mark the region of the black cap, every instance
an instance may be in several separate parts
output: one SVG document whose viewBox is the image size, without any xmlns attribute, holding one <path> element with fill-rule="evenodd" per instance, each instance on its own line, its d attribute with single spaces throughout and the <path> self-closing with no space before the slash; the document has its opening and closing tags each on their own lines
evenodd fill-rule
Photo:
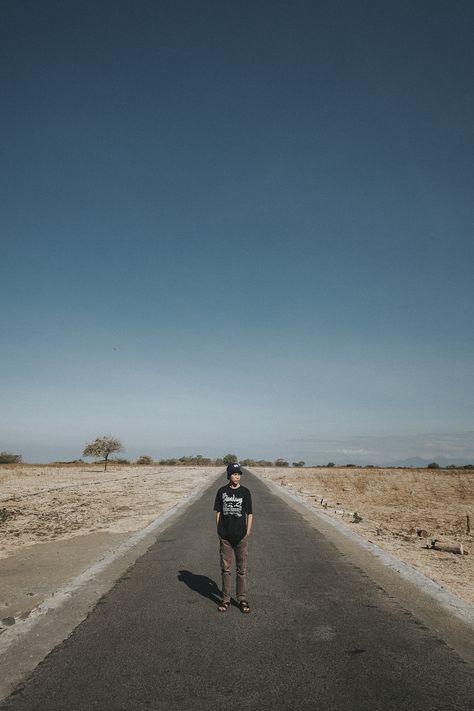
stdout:
<svg viewBox="0 0 474 711">
<path fill-rule="evenodd" d="M 232 463 L 227 466 L 227 477 L 229 480 L 231 475 L 236 473 L 241 474 L 242 472 L 239 464 L 237 463 Z"/>
</svg>

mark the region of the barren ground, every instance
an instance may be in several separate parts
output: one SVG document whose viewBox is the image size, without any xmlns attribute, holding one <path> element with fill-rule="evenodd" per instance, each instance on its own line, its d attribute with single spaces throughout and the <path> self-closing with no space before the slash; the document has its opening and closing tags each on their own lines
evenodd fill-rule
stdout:
<svg viewBox="0 0 474 711">
<path fill-rule="evenodd" d="M 374 543 L 472 605 L 474 600 L 474 470 L 462 470 L 310 468 L 299 469 L 265 468 L 256 471 L 298 495 L 318 509 L 337 519 L 366 539 Z M 425 548 L 433 538 L 448 543 L 462 543 L 469 555 L 448 553 Z M 354 511 L 363 518 L 359 523 L 352 523 Z M 467 534 L 466 515 L 470 516 L 472 531 Z M 422 531 L 422 538 L 416 531 Z"/>
<path fill-rule="evenodd" d="M 109 466 L 107 473 L 98 465 L 77 467 L 26 466 L 0 467 L 0 558 L 8 557 L 26 546 L 98 532 L 118 533 L 133 532 L 145 527 L 162 513 L 171 508 L 177 501 L 215 475 L 217 470 L 210 467 L 205 467 Z"/>
</svg>

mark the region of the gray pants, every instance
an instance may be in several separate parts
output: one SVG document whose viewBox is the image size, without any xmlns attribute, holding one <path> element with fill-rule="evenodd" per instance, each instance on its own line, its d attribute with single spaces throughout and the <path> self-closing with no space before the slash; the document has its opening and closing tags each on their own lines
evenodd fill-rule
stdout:
<svg viewBox="0 0 474 711">
<path fill-rule="evenodd" d="M 232 559 L 234 554 L 236 561 L 236 593 L 237 601 L 247 600 L 247 571 L 248 549 L 248 538 L 246 535 L 239 543 L 233 544 L 223 538 L 219 538 L 220 542 L 220 558 L 222 578 L 222 602 L 230 602 L 231 592 L 231 581 Z"/>
</svg>

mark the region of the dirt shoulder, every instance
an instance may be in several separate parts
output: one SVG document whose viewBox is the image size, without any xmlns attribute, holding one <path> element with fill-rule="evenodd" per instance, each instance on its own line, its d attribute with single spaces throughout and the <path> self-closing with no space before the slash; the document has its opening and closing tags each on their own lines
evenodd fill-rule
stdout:
<svg viewBox="0 0 474 711">
<path fill-rule="evenodd" d="M 319 510 L 338 520 L 358 534 L 390 553 L 468 603 L 474 606 L 474 531 L 466 532 L 467 515 L 474 530 L 474 471 L 467 470 L 359 469 L 336 468 L 258 468 L 254 472 L 286 488 Z M 462 544 L 470 555 L 461 555 L 426 548 L 433 538 L 447 544 Z M 362 518 L 358 523 L 354 523 L 354 511 Z"/>
</svg>

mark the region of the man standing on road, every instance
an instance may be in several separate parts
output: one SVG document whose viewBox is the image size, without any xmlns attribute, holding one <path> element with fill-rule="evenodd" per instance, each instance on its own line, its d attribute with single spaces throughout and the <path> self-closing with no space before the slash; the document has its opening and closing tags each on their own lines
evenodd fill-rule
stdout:
<svg viewBox="0 0 474 711">
<path fill-rule="evenodd" d="M 230 605 L 231 593 L 231 579 L 232 559 L 235 554 L 237 574 L 237 600 L 242 613 L 249 613 L 250 609 L 247 599 L 247 575 L 248 541 L 251 531 L 253 519 L 251 495 L 249 489 L 240 485 L 241 469 L 238 464 L 228 464 L 227 469 L 227 476 L 229 483 L 219 489 L 216 495 L 214 507 L 218 534 L 220 542 L 220 558 L 222 577 L 222 600 L 218 608 L 218 612 L 225 612 Z"/>
</svg>

